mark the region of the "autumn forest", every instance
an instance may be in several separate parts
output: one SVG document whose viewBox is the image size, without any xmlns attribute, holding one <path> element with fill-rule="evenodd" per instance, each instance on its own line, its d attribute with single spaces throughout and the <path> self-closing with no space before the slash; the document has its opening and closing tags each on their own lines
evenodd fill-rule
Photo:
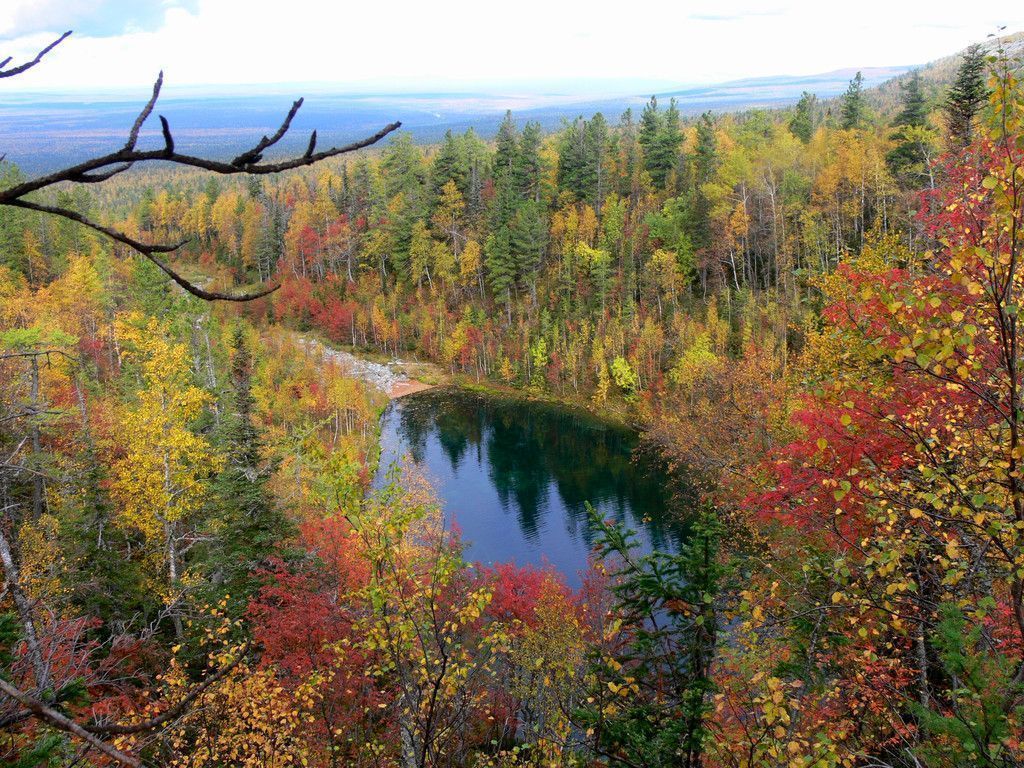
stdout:
<svg viewBox="0 0 1024 768">
<path fill-rule="evenodd" d="M 276 133 L 233 160 L 186 155 L 154 97 L 104 162 L 38 176 L 0 159 L 0 764 L 11 766 L 498 768 L 612 766 L 616 768 L 940 768 L 1024 765 L 1024 341 L 1018 319 L 1024 285 L 1024 106 L 1019 37 L 1010 35 L 869 88 L 858 71 L 839 97 L 804 95 L 788 106 L 690 114 L 669 97 L 617 114 L 583 114 L 551 131 L 510 111 L 492 135 L 457 129 L 430 143 L 392 125 L 357 145 L 275 156 Z M 589 566 L 571 577 L 548 564 L 476 561 L 431 479 L 410 461 L 383 466 L 380 423 L 392 396 L 429 387 L 573 409 L 632 433 L 663 470 L 682 544 L 661 549 L 641 544 L 635 528 L 588 505 Z M 397 389 L 364 373 L 402 363 Z M 63 50 L 59 43 L 27 66 L 44 67 Z M 0 63 L 0 78 L 20 74 L 17 61 Z"/>
</svg>

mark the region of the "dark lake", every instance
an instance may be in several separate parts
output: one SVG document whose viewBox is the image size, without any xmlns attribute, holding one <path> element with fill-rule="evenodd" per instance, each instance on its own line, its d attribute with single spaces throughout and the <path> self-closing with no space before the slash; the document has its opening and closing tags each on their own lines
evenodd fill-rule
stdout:
<svg viewBox="0 0 1024 768">
<path fill-rule="evenodd" d="M 638 451 L 638 433 L 570 408 L 446 387 L 414 394 L 392 401 L 382 417 L 379 481 L 390 466 L 403 459 L 413 462 L 430 480 L 443 504 L 446 522 L 458 526 L 467 545 L 466 556 L 472 562 L 551 565 L 563 574 L 569 586 L 578 586 L 593 545 L 587 522 L 586 503 L 592 504 L 606 518 L 616 518 L 638 533 L 643 548 L 675 549 L 684 534 L 682 527 L 669 521 L 674 481 L 655 457 Z"/>
</svg>

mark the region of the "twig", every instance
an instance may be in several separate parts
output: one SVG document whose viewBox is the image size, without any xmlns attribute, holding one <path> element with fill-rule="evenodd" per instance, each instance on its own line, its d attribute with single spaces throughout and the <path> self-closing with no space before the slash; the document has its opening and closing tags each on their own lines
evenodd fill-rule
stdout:
<svg viewBox="0 0 1024 768">
<path fill-rule="evenodd" d="M 119 750 L 87 730 L 76 722 L 51 707 L 19 690 L 2 678 L 0 678 L 0 690 L 20 703 L 38 717 L 54 726 L 83 740 L 115 761 L 133 768 L 141 768 L 141 762 L 135 758 Z"/>
<path fill-rule="evenodd" d="M 13 58 L 9 57 L 0 62 L 0 78 L 11 77 L 22 73 L 33 67 L 40 62 L 43 57 L 73 33 L 70 29 L 39 52 L 34 59 L 21 65 L 8 69 L 3 69 Z"/>
</svg>

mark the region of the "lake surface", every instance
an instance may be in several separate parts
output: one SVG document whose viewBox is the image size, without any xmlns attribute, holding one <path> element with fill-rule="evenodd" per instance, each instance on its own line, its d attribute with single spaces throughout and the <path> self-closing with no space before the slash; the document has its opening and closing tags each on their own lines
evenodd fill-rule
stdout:
<svg viewBox="0 0 1024 768">
<path fill-rule="evenodd" d="M 430 480 L 443 504 L 446 522 L 458 526 L 467 545 L 466 559 L 488 565 L 500 562 L 554 566 L 572 587 L 578 586 L 593 546 L 585 509 L 588 501 L 606 518 L 621 520 L 638 533 L 643 548 L 675 549 L 685 534 L 681 526 L 669 521 L 673 481 L 657 459 L 637 451 L 638 436 L 634 431 L 604 422 L 580 411 L 549 404 L 482 394 L 447 386 L 393 400 L 382 416 L 379 484 L 390 466 L 399 461 L 412 461 Z"/>
</svg>

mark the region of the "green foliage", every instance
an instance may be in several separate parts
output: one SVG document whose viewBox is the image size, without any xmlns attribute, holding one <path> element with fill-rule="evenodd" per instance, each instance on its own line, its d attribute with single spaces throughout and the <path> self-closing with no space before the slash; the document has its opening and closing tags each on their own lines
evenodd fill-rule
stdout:
<svg viewBox="0 0 1024 768">
<path fill-rule="evenodd" d="M 886 156 L 886 163 L 891 173 L 911 187 L 924 186 L 932 180 L 934 175 L 932 167 L 936 153 L 937 136 L 927 124 L 927 109 L 920 73 L 916 69 L 902 86 L 903 107 L 892 123 L 897 130 L 890 136 L 897 144 Z"/>
<path fill-rule="evenodd" d="M 293 528 L 281 507 L 268 490 L 267 484 L 276 467 L 276 462 L 267 460 L 261 435 L 254 422 L 255 402 L 252 393 L 253 362 L 249 344 L 243 326 L 237 325 L 233 333 L 230 383 L 231 389 L 230 406 L 224 414 L 219 443 L 225 457 L 224 466 L 216 480 L 215 489 L 220 502 L 218 546 L 211 552 L 211 568 L 220 573 L 227 590 L 242 606 L 256 587 L 253 572 L 275 554 Z"/>
<path fill-rule="evenodd" d="M 842 98 L 840 113 L 840 125 L 845 130 L 850 130 L 862 128 L 867 118 L 867 106 L 863 91 L 863 75 L 859 70 L 850 82 L 847 89 Z"/>
<path fill-rule="evenodd" d="M 789 131 L 805 144 L 809 142 L 813 134 L 815 126 L 815 115 L 817 98 L 814 94 L 804 91 L 795 107 L 794 113 L 788 124 Z"/>
<path fill-rule="evenodd" d="M 612 379 L 628 399 L 635 396 L 640 384 L 639 376 L 624 357 L 620 356 L 616 356 L 613 360 L 610 369 Z"/>
<path fill-rule="evenodd" d="M 671 175 L 676 169 L 679 159 L 679 151 L 683 138 L 680 126 L 680 116 L 675 100 L 671 100 L 668 108 L 663 114 L 659 110 L 656 97 L 652 96 L 642 113 L 638 140 L 643 149 L 645 166 L 655 187 L 659 189 L 665 189 Z"/>
<path fill-rule="evenodd" d="M 604 521 L 591 507 L 590 518 L 597 552 L 613 571 L 614 616 L 618 617 L 611 649 L 594 658 L 593 671 L 596 681 L 591 697 L 594 706 L 581 712 L 581 719 L 593 733 L 597 751 L 608 758 L 611 765 L 696 768 L 701 765 L 705 741 L 709 736 L 707 721 L 714 685 L 710 675 L 717 642 L 718 618 L 714 603 L 727 569 L 717 561 L 722 528 L 712 511 L 704 511 L 692 522 L 687 543 L 676 554 L 658 551 L 638 557 L 635 535 L 619 523 Z"/>
<path fill-rule="evenodd" d="M 921 758 L 929 764 L 934 763 L 963 766 L 994 766 L 1006 764 L 1012 753 L 1007 744 L 1013 733 L 1012 723 L 1024 716 L 1024 704 L 1020 703 L 1024 687 L 1015 677 L 1019 660 L 992 650 L 980 622 L 990 612 L 996 609 L 995 600 L 986 597 L 974 612 L 977 621 L 969 622 L 960 606 L 948 603 L 939 606 L 938 619 L 930 639 L 949 687 L 941 692 L 942 700 L 933 707 L 925 707 L 917 702 L 910 703 L 910 709 L 919 720 L 926 739 L 920 750 Z M 1007 708 L 1007 696 L 1016 703 Z"/>
<path fill-rule="evenodd" d="M 676 197 L 666 200 L 661 210 L 648 215 L 646 221 L 651 235 L 665 248 L 675 253 L 685 282 L 689 282 L 695 274 L 696 266 L 693 239 L 701 234 L 701 227 L 691 201 L 685 197 Z"/>
<path fill-rule="evenodd" d="M 972 45 L 965 53 L 953 83 L 948 92 L 944 106 L 948 143 L 953 150 L 958 150 L 968 146 L 974 135 L 975 121 L 988 95 L 986 84 L 986 67 L 984 51 L 980 45 Z"/>
<path fill-rule="evenodd" d="M 918 70 L 914 70 L 906 81 L 901 83 L 902 101 L 902 109 L 893 121 L 893 126 L 923 127 L 927 122 L 927 104 L 923 89 L 922 79 Z"/>
</svg>

